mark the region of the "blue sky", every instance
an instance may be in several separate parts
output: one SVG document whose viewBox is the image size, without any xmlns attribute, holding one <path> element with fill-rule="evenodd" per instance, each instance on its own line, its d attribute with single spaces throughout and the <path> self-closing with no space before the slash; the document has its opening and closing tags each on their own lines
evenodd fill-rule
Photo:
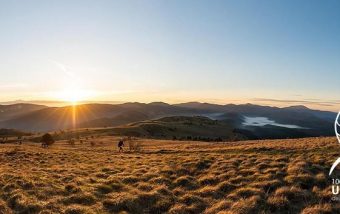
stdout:
<svg viewBox="0 0 340 214">
<path fill-rule="evenodd" d="M 340 109 L 340 60 L 340 1 L 267 1 L 137 1 L 34 1 L 0 1 L 0 90 L 0 101 L 21 99 L 28 100 L 68 100 L 77 99 L 117 101 L 138 101 L 142 102 L 159 101 L 171 102 L 202 101 L 220 103 L 242 103 L 249 102 L 282 106 L 287 105 L 305 104 L 312 107 L 335 110 Z"/>
</svg>

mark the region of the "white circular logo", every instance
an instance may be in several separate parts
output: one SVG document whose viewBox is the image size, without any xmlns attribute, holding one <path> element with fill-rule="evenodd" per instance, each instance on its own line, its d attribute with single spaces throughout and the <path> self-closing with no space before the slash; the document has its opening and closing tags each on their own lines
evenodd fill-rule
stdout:
<svg viewBox="0 0 340 214">
<path fill-rule="evenodd" d="M 340 111 L 337 115 L 336 119 L 334 123 L 335 134 L 339 143 L 340 143 L 340 120 L 339 122 L 340 116 Z M 336 166 L 340 163 L 340 156 L 333 164 L 330 170 L 329 175 L 331 175 Z"/>
<path fill-rule="evenodd" d="M 340 129 L 340 120 L 339 122 L 340 118 L 340 112 L 339 112 L 336 118 L 334 126 L 335 132 L 337 138 L 339 143 L 340 143 L 340 133 L 339 135 Z"/>
</svg>

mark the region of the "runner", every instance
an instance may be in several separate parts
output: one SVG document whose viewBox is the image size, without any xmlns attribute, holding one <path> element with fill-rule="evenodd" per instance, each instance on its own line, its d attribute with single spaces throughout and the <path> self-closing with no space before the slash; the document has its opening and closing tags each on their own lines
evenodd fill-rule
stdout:
<svg viewBox="0 0 340 214">
<path fill-rule="evenodd" d="M 119 152 L 123 152 L 124 141 L 122 139 L 118 142 Z"/>
</svg>

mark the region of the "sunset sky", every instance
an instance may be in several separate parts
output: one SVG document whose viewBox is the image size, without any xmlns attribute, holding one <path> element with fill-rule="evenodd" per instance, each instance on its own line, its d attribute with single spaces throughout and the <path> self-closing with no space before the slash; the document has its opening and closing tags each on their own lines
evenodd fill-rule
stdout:
<svg viewBox="0 0 340 214">
<path fill-rule="evenodd" d="M 162 101 L 172 103 L 195 101 L 219 103 L 255 103 L 282 106 L 303 104 L 311 107 L 336 111 L 340 109 L 340 1 L 333 0 L 279 1 L 228 0 L 224 1 L 170 0 L 120 1 L 88 0 L 40 0 L 22 1 L 0 0 L 0 102 L 17 100 L 98 101 L 137 101 L 141 102 Z"/>
</svg>

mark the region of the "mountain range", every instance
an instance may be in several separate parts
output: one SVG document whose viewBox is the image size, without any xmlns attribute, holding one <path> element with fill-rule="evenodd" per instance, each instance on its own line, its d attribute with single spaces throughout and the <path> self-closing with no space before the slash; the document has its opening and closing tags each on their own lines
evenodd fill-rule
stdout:
<svg viewBox="0 0 340 214">
<path fill-rule="evenodd" d="M 192 102 L 172 105 L 161 102 L 147 103 L 140 103 L 108 104 L 86 104 L 74 106 L 56 107 L 23 103 L 8 105 L 0 105 L 0 128 L 13 129 L 32 132 L 41 132 L 79 128 L 115 127 L 117 131 L 127 130 L 133 127 L 139 126 L 138 130 L 145 129 L 151 126 L 145 126 L 146 123 L 152 121 L 153 125 L 161 123 L 163 128 L 167 126 L 174 126 L 174 118 L 166 120 L 162 118 L 181 117 L 185 117 L 187 128 L 181 128 L 179 136 L 183 137 L 187 131 L 189 136 L 197 136 L 206 128 L 211 133 L 205 135 L 211 137 L 230 138 L 232 133 L 247 139 L 285 138 L 313 136 L 329 136 L 333 135 L 333 123 L 336 116 L 334 112 L 323 111 L 310 109 L 304 106 L 294 106 L 282 108 L 249 104 L 236 105 L 232 104 L 222 105 L 206 103 Z M 162 137 L 155 130 L 152 135 L 150 132 L 140 131 L 143 135 L 150 137 Z M 162 134 L 168 138 L 177 134 L 173 131 L 172 132 L 168 134 Z M 213 126 L 207 125 L 217 121 L 217 128 Z M 200 117 L 201 122 L 197 123 L 197 117 Z M 193 120 L 193 123 L 188 123 L 187 120 Z M 194 124 L 196 127 L 189 127 Z M 202 129 L 201 131 L 192 131 L 197 130 Z"/>
</svg>

